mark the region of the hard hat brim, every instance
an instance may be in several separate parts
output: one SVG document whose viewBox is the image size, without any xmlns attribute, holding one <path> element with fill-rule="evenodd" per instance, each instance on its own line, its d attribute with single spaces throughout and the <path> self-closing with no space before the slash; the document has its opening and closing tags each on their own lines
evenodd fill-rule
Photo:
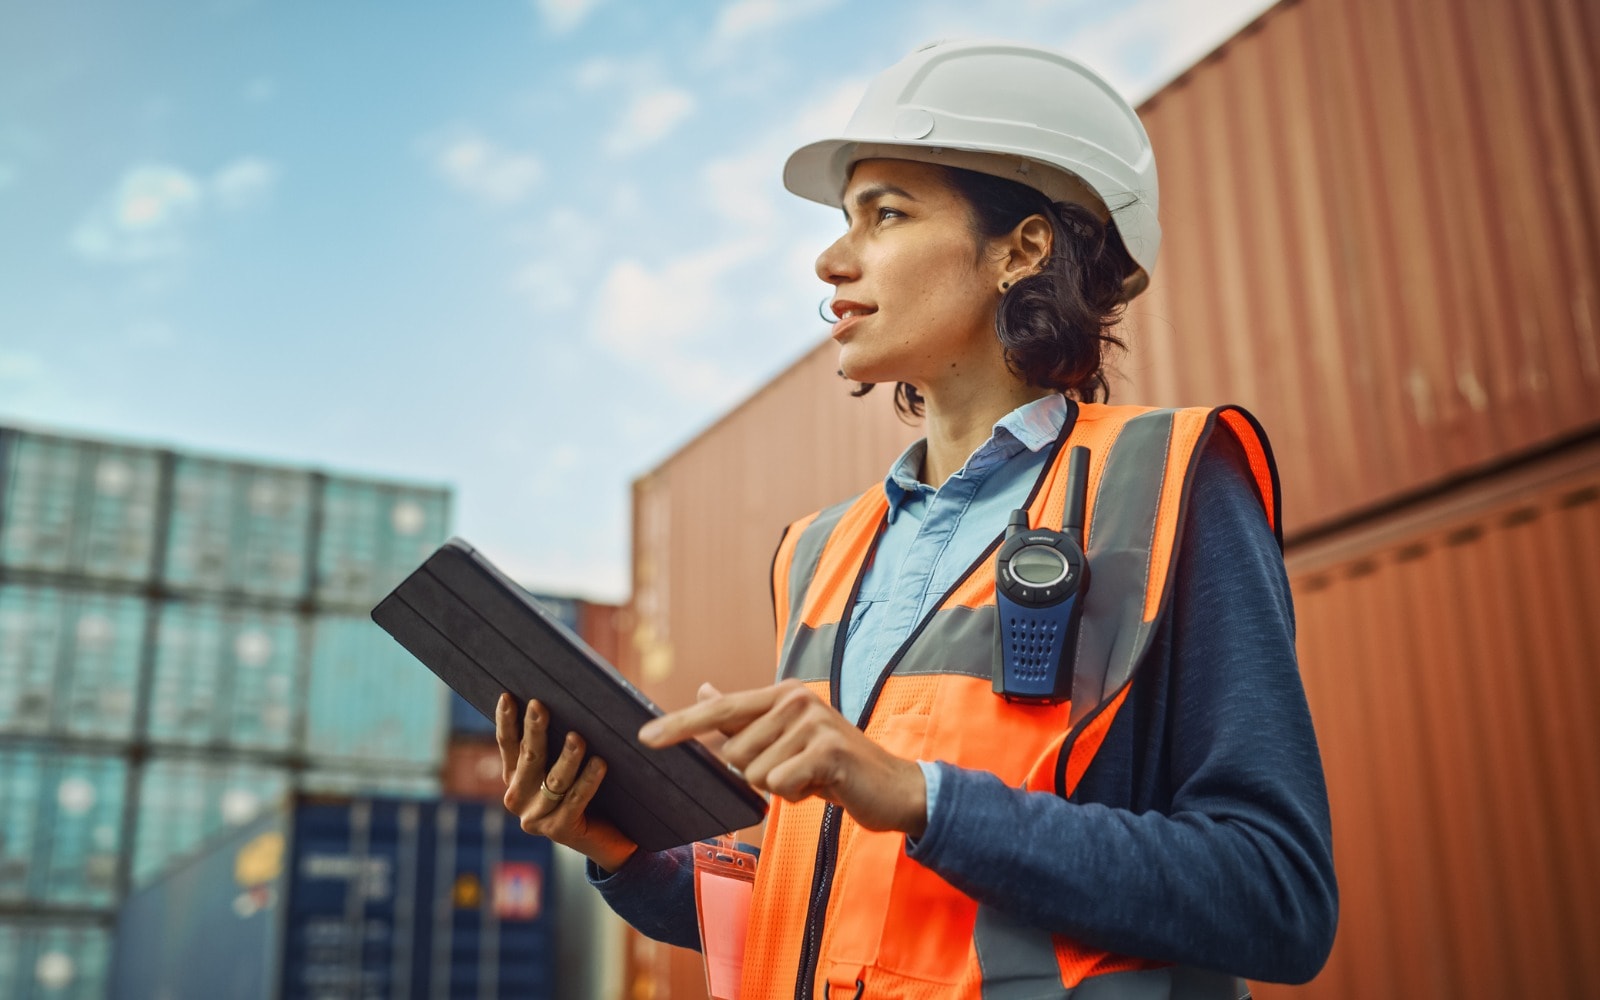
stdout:
<svg viewBox="0 0 1600 1000">
<path fill-rule="evenodd" d="M 924 142 L 897 143 L 892 141 L 837 138 L 810 143 L 795 151 L 786 162 L 783 173 L 785 187 L 799 197 L 840 208 L 843 190 L 853 165 L 861 160 L 879 158 L 902 159 L 971 170 L 1015 181 L 1040 191 L 1053 200 L 1085 205 L 1106 221 L 1111 217 L 1108 208 L 1083 179 L 1050 164 L 1011 153 L 976 147 L 934 146 Z"/>
</svg>

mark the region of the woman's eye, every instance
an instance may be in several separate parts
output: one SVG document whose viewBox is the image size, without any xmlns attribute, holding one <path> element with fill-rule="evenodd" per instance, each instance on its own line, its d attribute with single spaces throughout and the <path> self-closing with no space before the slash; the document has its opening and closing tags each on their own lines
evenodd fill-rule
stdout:
<svg viewBox="0 0 1600 1000">
<path fill-rule="evenodd" d="M 905 217 L 904 213 L 892 208 L 880 206 L 878 210 L 878 218 L 880 222 L 893 218 Z"/>
</svg>

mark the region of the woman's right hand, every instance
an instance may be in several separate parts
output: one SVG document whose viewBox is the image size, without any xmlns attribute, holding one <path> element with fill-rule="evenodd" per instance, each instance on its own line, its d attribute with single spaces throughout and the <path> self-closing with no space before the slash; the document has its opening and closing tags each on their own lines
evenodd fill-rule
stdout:
<svg viewBox="0 0 1600 1000">
<path fill-rule="evenodd" d="M 545 837 L 582 853 L 607 872 L 614 872 L 636 852 L 638 846 L 609 822 L 587 816 L 586 810 L 605 774 L 605 762 L 596 756 L 580 769 L 586 745 L 578 733 L 568 733 L 558 758 L 547 766 L 546 756 L 548 713 L 536 699 L 528 703 L 520 725 L 515 699 L 503 692 L 496 706 L 496 737 L 502 761 L 502 776 L 507 788 L 503 801 L 508 810 L 519 817 L 523 831 Z"/>
</svg>

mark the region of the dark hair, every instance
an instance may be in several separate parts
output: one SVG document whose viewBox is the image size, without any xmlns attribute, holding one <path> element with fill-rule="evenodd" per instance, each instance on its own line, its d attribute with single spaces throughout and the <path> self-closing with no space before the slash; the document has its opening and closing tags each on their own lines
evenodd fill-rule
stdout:
<svg viewBox="0 0 1600 1000">
<path fill-rule="evenodd" d="M 1090 209 L 1078 204 L 1051 201 L 1044 194 L 1019 182 L 960 168 L 942 167 L 951 185 L 969 204 L 974 235 L 980 241 L 1004 236 L 1031 215 L 1042 215 L 1054 228 L 1053 250 L 1038 272 L 1019 280 L 1003 293 L 994 324 L 1009 369 L 1030 385 L 1051 388 L 1084 402 L 1109 400 L 1110 388 L 1103 363 L 1107 348 L 1125 349 L 1124 343 L 1111 332 L 1122 316 L 1124 278 L 1136 268 L 1115 227 L 1101 221 Z M 923 415 L 923 398 L 916 388 L 905 382 L 898 383 L 894 403 L 903 418 Z M 864 383 L 852 393 L 859 396 L 871 390 L 874 384 Z"/>
</svg>

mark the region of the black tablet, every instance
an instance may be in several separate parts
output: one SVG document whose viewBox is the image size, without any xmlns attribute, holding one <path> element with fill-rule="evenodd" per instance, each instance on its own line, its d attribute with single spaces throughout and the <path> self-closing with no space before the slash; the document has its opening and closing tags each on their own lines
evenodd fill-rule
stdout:
<svg viewBox="0 0 1600 1000">
<path fill-rule="evenodd" d="M 664 749 L 645 748 L 635 736 L 643 724 L 662 712 L 576 635 L 551 616 L 468 543 L 451 538 L 372 610 L 372 619 L 491 721 L 499 694 L 509 692 L 522 704 L 535 697 L 549 710 L 548 760 L 554 760 L 568 731 L 576 731 L 586 740 L 588 753 L 605 759 L 608 772 L 590 808 L 646 850 L 660 850 L 755 825 L 765 816 L 766 802 L 740 776 L 694 740 Z"/>
</svg>

